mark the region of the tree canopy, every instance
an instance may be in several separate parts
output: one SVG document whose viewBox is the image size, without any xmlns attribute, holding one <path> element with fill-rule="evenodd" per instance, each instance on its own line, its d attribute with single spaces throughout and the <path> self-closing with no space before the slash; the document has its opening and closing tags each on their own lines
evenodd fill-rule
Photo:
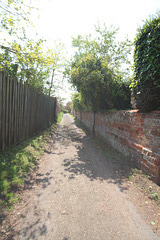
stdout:
<svg viewBox="0 0 160 240">
<path fill-rule="evenodd" d="M 64 45 L 60 43 L 54 44 L 54 48 L 48 48 L 44 47 L 45 40 L 41 39 L 30 39 L 27 33 L 28 27 L 32 27 L 32 23 L 30 21 L 30 12 L 33 7 L 30 7 L 31 1 L 25 1 L 10 0 L 7 4 L 3 3 L 1 9 L 0 15 L 1 19 L 0 26 L 3 39 L 1 37 L 0 50 L 0 70 L 7 70 L 7 72 L 22 81 L 27 83 L 28 85 L 37 90 L 46 94 L 50 95 L 53 90 L 54 83 L 53 80 L 55 73 L 60 67 L 62 64 L 63 60 L 62 51 Z"/>
<path fill-rule="evenodd" d="M 142 111 L 149 111 L 154 110 L 160 108 L 160 12 L 155 15 L 156 16 L 151 17 L 145 21 L 143 26 L 139 28 L 135 41 L 134 62 L 134 77 L 132 81 L 131 87 L 133 91 L 133 99 L 132 103 L 134 108 L 138 108 Z"/>
<path fill-rule="evenodd" d="M 117 109 L 125 109 L 130 107 L 130 96 L 128 70 L 123 67 L 128 65 L 128 58 L 127 56 L 130 52 L 131 42 L 127 40 L 119 42 L 116 41 L 116 34 L 118 30 L 113 28 L 108 29 L 105 24 L 102 28 L 99 25 L 95 27 L 96 33 L 96 37 L 92 38 L 90 34 L 83 37 L 79 35 L 77 38 L 73 38 L 73 47 L 76 48 L 75 54 L 71 62 L 71 81 L 81 95 L 86 108 L 92 111 L 96 111 L 116 108 Z"/>
</svg>

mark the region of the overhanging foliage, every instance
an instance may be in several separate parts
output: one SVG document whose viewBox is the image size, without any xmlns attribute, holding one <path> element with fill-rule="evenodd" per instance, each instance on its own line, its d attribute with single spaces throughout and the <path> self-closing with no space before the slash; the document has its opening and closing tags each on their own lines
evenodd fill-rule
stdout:
<svg viewBox="0 0 160 240">
<path fill-rule="evenodd" d="M 140 28 L 139 28 L 137 36 L 135 40 L 134 64 L 134 69 L 135 75 L 131 85 L 131 87 L 133 90 L 134 99 L 133 103 L 133 107 L 141 110 L 142 111 L 147 111 L 154 110 L 160 108 L 160 12 L 157 15 L 145 21 L 144 25 Z"/>
<path fill-rule="evenodd" d="M 79 93 L 81 98 L 81 102 L 86 109 L 96 112 L 114 108 L 119 109 L 123 109 L 130 108 L 130 98 L 129 81 L 128 72 L 123 70 L 125 69 L 122 66 L 125 61 L 126 65 L 128 62 L 127 54 L 130 53 L 130 49 L 131 43 L 128 41 L 120 42 L 118 43 L 115 39 L 115 35 L 118 30 L 112 29 L 108 29 L 105 25 L 101 28 L 100 26 L 96 27 L 96 33 L 99 35 L 93 39 L 91 35 L 83 36 L 85 37 L 79 36 L 73 40 L 73 46 L 76 50 L 74 57 L 71 63 L 71 81 L 76 88 Z"/>
</svg>

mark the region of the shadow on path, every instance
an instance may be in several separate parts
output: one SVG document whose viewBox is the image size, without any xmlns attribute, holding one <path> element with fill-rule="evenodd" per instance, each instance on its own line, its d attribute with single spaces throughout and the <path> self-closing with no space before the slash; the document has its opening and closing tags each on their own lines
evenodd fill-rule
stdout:
<svg viewBox="0 0 160 240">
<path fill-rule="evenodd" d="M 117 184 L 120 187 L 121 191 L 127 190 L 127 187 L 123 187 L 124 180 L 126 181 L 133 172 L 133 168 L 136 166 L 127 158 L 115 149 L 110 146 L 90 133 L 81 125 L 74 122 L 69 126 L 63 126 L 63 130 L 58 137 L 62 144 L 67 147 L 71 144 L 71 140 L 75 145 L 77 153 L 71 158 L 66 158 L 63 162 L 64 170 L 70 173 L 70 179 L 75 179 L 76 175 L 83 174 L 87 176 L 92 182 L 97 179 L 101 181 L 106 180 L 111 183 Z M 72 125 L 77 125 L 78 129 Z"/>
</svg>

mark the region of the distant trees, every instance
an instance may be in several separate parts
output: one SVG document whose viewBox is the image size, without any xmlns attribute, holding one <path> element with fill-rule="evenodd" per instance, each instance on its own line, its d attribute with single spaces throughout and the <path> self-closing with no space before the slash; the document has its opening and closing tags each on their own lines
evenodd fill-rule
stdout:
<svg viewBox="0 0 160 240">
<path fill-rule="evenodd" d="M 67 102 L 65 108 L 69 113 L 71 113 L 72 107 L 72 102 Z"/>
<path fill-rule="evenodd" d="M 72 94 L 72 102 L 74 110 L 79 111 L 85 111 L 86 109 L 86 107 L 84 103 L 82 98 L 81 93 L 77 92 L 77 93 Z"/>
<path fill-rule="evenodd" d="M 130 108 L 130 91 L 129 86 L 130 82 L 128 70 L 127 68 L 124 68 L 124 62 L 126 67 L 128 63 L 128 57 L 127 57 L 130 52 L 131 42 L 127 40 L 123 42 L 116 43 L 115 36 L 118 30 L 113 28 L 109 29 L 104 25 L 102 28 L 99 25 L 95 28 L 97 36 L 93 39 L 90 34 L 83 37 L 79 35 L 77 38 L 73 38 L 73 45 L 76 49 L 75 54 L 71 62 L 71 69 L 70 73 L 71 77 L 71 81 L 76 88 L 79 94 L 73 96 L 73 104 L 78 106 L 78 101 L 83 102 L 83 107 L 92 111 L 99 111 L 116 108 L 117 109 L 123 109 Z"/>
<path fill-rule="evenodd" d="M 143 26 L 138 29 L 138 33 L 135 40 L 134 63 L 134 77 L 132 81 L 131 87 L 133 91 L 133 95 L 132 104 L 134 108 L 138 108 L 141 111 L 149 111 L 154 110 L 160 108 L 160 13 L 157 13 L 157 15 L 146 20 Z"/>
</svg>

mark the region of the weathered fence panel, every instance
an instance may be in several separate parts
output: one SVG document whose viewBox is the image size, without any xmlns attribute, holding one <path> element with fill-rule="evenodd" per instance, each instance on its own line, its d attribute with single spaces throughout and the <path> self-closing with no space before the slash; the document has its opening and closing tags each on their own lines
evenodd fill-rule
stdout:
<svg viewBox="0 0 160 240">
<path fill-rule="evenodd" d="M 0 72 L 0 150 L 3 150 L 19 143 L 28 138 L 33 136 L 50 125 L 50 124 L 56 120 L 56 98 L 46 96 L 46 95 L 38 93 L 38 92 L 30 88 L 25 84 L 18 82 L 18 80 L 8 76 L 6 72 Z"/>
</svg>

